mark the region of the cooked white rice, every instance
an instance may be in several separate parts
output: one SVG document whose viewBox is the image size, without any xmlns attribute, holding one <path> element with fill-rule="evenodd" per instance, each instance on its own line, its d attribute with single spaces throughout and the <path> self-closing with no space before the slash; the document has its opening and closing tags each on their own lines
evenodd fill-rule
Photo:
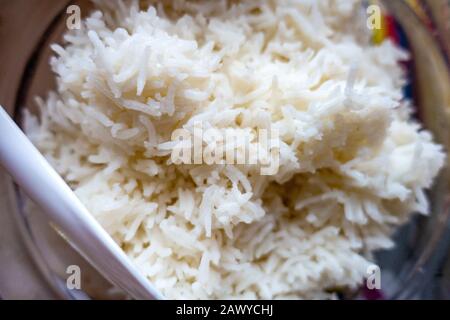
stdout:
<svg viewBox="0 0 450 320">
<path fill-rule="evenodd" d="M 63 46 L 55 45 L 51 65 L 57 77 L 57 90 L 39 102 L 40 116 L 26 115 L 26 130 L 28 135 L 75 191 L 80 199 L 154 285 L 168 298 L 329 298 L 331 289 L 343 287 L 355 288 L 363 282 L 372 250 L 392 247 L 391 232 L 414 212 L 428 213 L 428 206 L 424 193 L 443 164 L 445 155 L 429 134 L 410 118 L 410 105 L 402 99 L 403 73 L 397 62 L 408 56 L 388 40 L 378 46 L 370 46 L 359 1 L 297 1 L 283 0 L 231 1 L 155 1 L 156 6 L 144 1 L 95 1 L 100 9 L 85 20 L 81 30 L 67 32 Z M 176 165 L 171 162 L 171 133 L 180 128 L 191 129 L 196 121 L 219 130 L 247 129 L 248 134 L 269 127 L 279 130 L 280 166 L 277 175 L 260 175 L 260 165 Z"/>
</svg>

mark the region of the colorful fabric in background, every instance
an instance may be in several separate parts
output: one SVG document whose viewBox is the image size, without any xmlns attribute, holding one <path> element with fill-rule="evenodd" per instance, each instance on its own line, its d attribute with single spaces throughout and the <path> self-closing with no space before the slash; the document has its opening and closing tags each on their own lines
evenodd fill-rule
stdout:
<svg viewBox="0 0 450 320">
<path fill-rule="evenodd" d="M 373 29 L 372 34 L 372 42 L 375 44 L 381 44 L 385 39 L 390 39 L 395 43 L 404 49 L 409 50 L 409 43 L 406 34 L 400 24 L 396 21 L 394 17 L 387 12 L 382 10 L 381 15 L 381 27 Z M 427 14 L 421 0 L 405 0 L 412 9 L 423 22 L 427 26 L 432 30 L 433 25 Z M 404 88 L 404 96 L 409 99 L 414 99 L 413 91 L 414 75 L 412 61 L 405 61 L 403 63 L 407 72 L 407 83 Z M 383 7 L 379 0 L 371 0 L 365 3 L 368 5 L 378 5 L 381 9 Z"/>
<path fill-rule="evenodd" d="M 407 41 L 403 31 L 400 26 L 390 14 L 382 10 L 381 21 L 381 28 L 373 30 L 372 40 L 375 44 L 379 44 L 387 38 L 392 39 L 396 43 L 403 46 Z M 420 0 L 405 0 L 412 9 L 423 22 L 424 24 L 430 28 L 433 28 L 432 23 L 427 14 Z M 379 5 L 380 8 L 383 8 L 379 0 L 372 0 L 367 3 L 370 5 Z"/>
</svg>

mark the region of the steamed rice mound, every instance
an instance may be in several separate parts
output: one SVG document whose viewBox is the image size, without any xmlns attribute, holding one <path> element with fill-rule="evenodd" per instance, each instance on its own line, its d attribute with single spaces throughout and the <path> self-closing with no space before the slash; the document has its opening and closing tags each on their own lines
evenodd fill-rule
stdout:
<svg viewBox="0 0 450 320">
<path fill-rule="evenodd" d="M 445 161 L 441 146 L 433 143 L 431 135 L 410 118 L 410 105 L 403 98 L 404 74 L 398 63 L 408 55 L 388 40 L 378 46 L 371 46 L 360 1 L 295 1 L 283 0 L 231 1 L 95 1 L 99 9 L 84 20 L 82 29 L 67 32 L 63 46 L 53 45 L 56 56 L 50 61 L 57 78 L 57 89 L 39 102 L 40 116 L 26 115 L 26 133 L 74 190 L 83 203 L 154 285 L 168 298 L 329 298 L 334 288 L 355 288 L 363 283 L 373 250 L 393 247 L 390 236 L 397 226 L 405 222 L 413 212 L 428 213 L 428 205 L 424 193 Z M 260 175 L 260 165 L 239 165 L 175 164 L 171 162 L 171 135 L 177 128 L 192 129 L 196 121 L 219 131 L 245 129 L 251 142 L 255 144 L 255 131 L 270 127 L 279 131 L 280 165 L 276 175 Z"/>
</svg>

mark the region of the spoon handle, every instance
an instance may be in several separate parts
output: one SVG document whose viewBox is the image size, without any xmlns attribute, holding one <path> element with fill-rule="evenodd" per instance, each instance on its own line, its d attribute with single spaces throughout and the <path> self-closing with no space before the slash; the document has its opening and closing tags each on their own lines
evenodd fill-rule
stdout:
<svg viewBox="0 0 450 320">
<path fill-rule="evenodd" d="M 11 175 L 14 180 L 25 192 L 28 196 L 46 212 L 50 221 L 55 224 L 71 244 L 83 256 L 102 274 L 113 283 L 123 289 L 135 299 L 157 299 L 162 297 L 150 283 L 136 268 L 121 249 L 88 211 L 65 182 L 27 138 L 3 108 L 0 105 L 0 165 Z"/>
</svg>

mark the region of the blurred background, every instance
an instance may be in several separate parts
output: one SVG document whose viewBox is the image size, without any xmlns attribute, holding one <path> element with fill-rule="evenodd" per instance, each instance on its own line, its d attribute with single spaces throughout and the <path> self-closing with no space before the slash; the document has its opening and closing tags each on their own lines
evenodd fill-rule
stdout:
<svg viewBox="0 0 450 320">
<path fill-rule="evenodd" d="M 66 6 L 65 1 L 43 0 L 0 0 L 0 62 L 0 104 L 10 111 L 15 102 L 17 90 L 20 84 L 22 74 L 25 69 L 27 62 L 40 39 L 54 16 Z M 31 258 L 24 244 L 17 225 L 14 220 L 12 204 L 9 199 L 8 184 L 4 183 L 9 179 L 0 167 L 0 297 L 8 299 L 40 299 L 55 298 L 56 296 L 44 279 Z"/>
</svg>

